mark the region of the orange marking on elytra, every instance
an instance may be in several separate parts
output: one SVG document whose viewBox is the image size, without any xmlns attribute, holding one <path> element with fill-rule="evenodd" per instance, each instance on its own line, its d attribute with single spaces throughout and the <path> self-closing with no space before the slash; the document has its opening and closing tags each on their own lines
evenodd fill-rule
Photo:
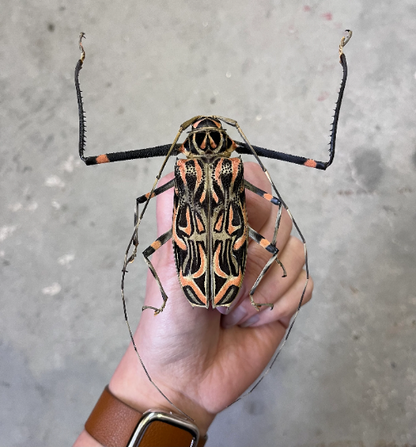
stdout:
<svg viewBox="0 0 416 447">
<path fill-rule="evenodd" d="M 198 245 L 199 250 L 200 260 L 200 267 L 196 273 L 194 274 L 193 275 L 194 278 L 198 278 L 204 274 L 206 270 L 206 257 L 205 253 L 201 244 Z"/>
<path fill-rule="evenodd" d="M 188 278 L 183 276 L 182 271 L 180 271 L 179 274 L 180 284 L 181 282 L 182 287 L 188 286 L 191 287 L 195 294 L 199 299 L 202 303 L 206 304 L 207 302 L 206 296 L 205 296 L 192 280 Z"/>
<path fill-rule="evenodd" d="M 105 154 L 103 154 L 98 156 L 97 155 L 96 160 L 97 164 L 106 163 L 110 162 L 110 161 L 107 155 Z"/>
<path fill-rule="evenodd" d="M 201 204 L 204 202 L 206 196 L 206 192 L 204 189 L 201 195 L 200 200 L 199 200 Z"/>
<path fill-rule="evenodd" d="M 177 166 L 179 170 L 183 183 L 186 185 L 186 160 L 177 160 Z"/>
<path fill-rule="evenodd" d="M 304 162 L 304 165 L 308 167 L 315 168 L 317 164 L 314 160 L 310 159 L 308 159 L 308 160 Z"/>
<path fill-rule="evenodd" d="M 202 174 L 202 169 L 198 162 L 195 159 L 194 164 L 195 168 L 197 177 L 195 188 L 195 190 L 198 188 L 201 182 L 202 177 L 203 173 Z"/>
<path fill-rule="evenodd" d="M 221 215 L 219 217 L 215 226 L 215 230 L 219 232 L 221 232 L 223 221 L 224 214 L 222 212 Z"/>
<path fill-rule="evenodd" d="M 177 226 L 176 222 L 177 218 L 177 208 L 174 208 L 173 215 L 172 235 L 172 237 L 178 247 L 184 251 L 188 250 L 187 249 L 187 247 L 183 240 L 178 237 L 176 230 Z"/>
<path fill-rule="evenodd" d="M 230 160 L 232 164 L 232 184 L 234 184 L 238 174 L 239 169 L 240 159 L 236 158 L 235 158 L 230 159 Z"/>
<path fill-rule="evenodd" d="M 222 157 L 218 162 L 218 163 L 215 169 L 215 178 L 219 185 L 222 186 L 221 179 L 221 173 L 222 165 L 224 160 Z"/>
<path fill-rule="evenodd" d="M 196 215 L 195 217 L 196 217 L 197 226 L 198 230 L 199 233 L 203 233 L 205 230 L 205 228 L 201 220 L 200 220 L 199 216 Z"/>
<path fill-rule="evenodd" d="M 271 194 L 265 193 L 263 197 L 267 200 L 270 201 L 272 201 L 273 197 Z"/>
<path fill-rule="evenodd" d="M 233 246 L 233 250 L 238 250 L 243 246 L 247 239 L 246 235 L 244 235 L 235 241 L 235 242 Z"/>
<path fill-rule="evenodd" d="M 233 285 L 239 288 L 241 285 L 243 278 L 242 272 L 240 269 L 240 272 L 238 276 L 233 279 L 228 279 L 228 280 L 222 287 L 216 296 L 214 301 L 215 303 L 216 304 L 221 301 L 225 294 L 229 289 Z"/>
<path fill-rule="evenodd" d="M 214 269 L 215 275 L 216 275 L 223 278 L 227 278 L 228 276 L 223 271 L 220 266 L 220 262 L 219 258 L 222 247 L 222 243 L 220 243 L 217 248 L 214 254 L 213 261 L 214 265 Z"/>
<path fill-rule="evenodd" d="M 228 226 L 227 231 L 229 235 L 231 235 L 240 227 L 232 225 L 232 222 L 234 215 L 233 207 L 231 206 L 229 207 Z"/>
<path fill-rule="evenodd" d="M 189 207 L 187 207 L 186 212 L 186 218 L 187 226 L 182 228 L 185 233 L 189 236 L 191 235 L 191 219 Z"/>
</svg>

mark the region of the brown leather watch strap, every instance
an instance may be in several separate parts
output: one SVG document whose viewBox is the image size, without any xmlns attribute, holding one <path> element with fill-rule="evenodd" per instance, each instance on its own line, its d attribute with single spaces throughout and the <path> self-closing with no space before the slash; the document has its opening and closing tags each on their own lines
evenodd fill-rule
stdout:
<svg viewBox="0 0 416 447">
<path fill-rule="evenodd" d="M 136 410 L 120 400 L 110 392 L 108 386 L 106 386 L 89 417 L 85 424 L 86 431 L 101 444 L 107 447 L 126 447 L 134 431 L 143 415 Z M 143 437 L 140 442 L 140 447 L 189 447 L 192 440 L 192 435 L 188 432 L 178 427 L 162 422 L 154 421 L 147 428 Z M 200 437 L 197 447 L 203 447 L 206 441 L 207 437 Z"/>
</svg>

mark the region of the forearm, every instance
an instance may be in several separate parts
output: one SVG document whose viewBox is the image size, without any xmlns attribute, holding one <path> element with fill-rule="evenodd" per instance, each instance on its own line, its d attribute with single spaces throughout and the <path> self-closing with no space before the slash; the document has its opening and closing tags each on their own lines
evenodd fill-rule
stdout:
<svg viewBox="0 0 416 447">
<path fill-rule="evenodd" d="M 152 384 L 149 380 L 144 371 L 131 344 L 120 362 L 109 383 L 109 388 L 112 394 L 120 400 L 131 407 L 142 413 L 150 409 L 155 409 L 170 412 L 177 413 L 161 395 Z M 199 406 L 196 401 L 188 398 L 185 392 L 175 391 L 170 390 L 165 392 L 179 408 L 187 414 L 192 416 L 199 430 L 201 437 L 205 436 L 209 426 L 215 417 L 215 414 L 210 414 Z M 97 441 L 84 429 L 75 442 L 73 447 L 97 447 L 102 445 Z"/>
</svg>

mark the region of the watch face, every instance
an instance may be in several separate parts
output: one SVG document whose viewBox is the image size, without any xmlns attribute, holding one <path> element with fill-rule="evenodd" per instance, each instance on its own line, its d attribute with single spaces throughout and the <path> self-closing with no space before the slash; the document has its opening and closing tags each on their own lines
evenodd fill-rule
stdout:
<svg viewBox="0 0 416 447">
<path fill-rule="evenodd" d="M 132 435 L 127 447 L 157 447 L 167 445 L 172 445 L 196 447 L 199 440 L 199 431 L 195 424 L 176 415 L 160 411 L 150 410 L 143 415 Z"/>
</svg>

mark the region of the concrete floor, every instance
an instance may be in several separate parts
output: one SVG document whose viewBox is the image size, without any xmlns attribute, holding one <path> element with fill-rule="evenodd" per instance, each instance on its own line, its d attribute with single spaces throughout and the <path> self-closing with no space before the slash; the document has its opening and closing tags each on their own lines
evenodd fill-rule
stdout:
<svg viewBox="0 0 416 447">
<path fill-rule="evenodd" d="M 0 30 L 1 171 L 0 236 L 1 281 L 0 348 L 0 446 L 64 446 L 73 442 L 129 342 L 119 297 L 120 270 L 124 251 L 131 233 L 134 198 L 150 189 L 160 158 L 87 168 L 77 158 L 78 124 L 73 72 L 78 56 L 78 31 L 87 32 L 88 68 L 82 72 L 88 122 L 89 154 L 144 147 L 171 142 L 180 123 L 197 114 L 218 114 L 237 119 L 252 143 L 282 151 L 319 158 L 326 157 L 329 126 L 341 72 L 338 62 L 338 43 L 346 27 L 355 33 L 346 50 L 350 71 L 339 127 L 338 152 L 333 166 L 326 173 L 269 160 L 265 162 L 309 243 L 311 271 L 316 285 L 313 301 L 303 309 L 283 353 L 270 374 L 256 391 L 218 416 L 210 430 L 209 446 L 361 447 L 416 446 L 416 233 L 416 3 L 412 0 L 396 2 L 353 0 L 346 2 L 256 0 L 99 1 L 1 0 Z M 136 300 L 130 300 L 130 313 L 135 323 L 139 319 L 146 266 L 140 261 L 136 265 Z M 142 231 L 151 235 L 154 221 L 150 212 Z"/>
</svg>

